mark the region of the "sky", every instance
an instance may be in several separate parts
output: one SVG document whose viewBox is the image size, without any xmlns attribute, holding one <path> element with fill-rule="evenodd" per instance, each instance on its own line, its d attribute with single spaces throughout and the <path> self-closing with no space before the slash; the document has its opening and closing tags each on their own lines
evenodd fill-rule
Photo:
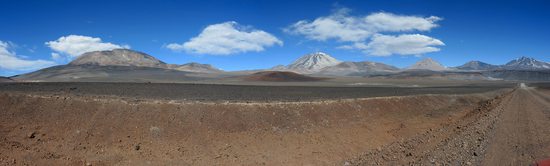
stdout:
<svg viewBox="0 0 550 166">
<path fill-rule="evenodd" d="M 302 1 L 266 0 L 225 1 L 221 0 L 192 0 L 184 1 L 154 0 L 110 1 L 105 0 L 89 1 L 52 0 L 48 1 L 0 0 L 0 76 L 10 76 L 29 72 L 46 67 L 66 64 L 84 52 L 120 48 L 128 48 L 149 54 L 167 63 L 178 64 L 193 62 L 210 64 L 227 71 L 269 68 L 278 65 L 288 65 L 301 56 L 313 52 L 322 51 L 342 61 L 376 61 L 400 67 L 406 67 L 423 58 L 430 57 L 446 66 L 459 66 L 473 59 L 493 64 L 503 64 L 522 55 L 550 62 L 550 1 L 519 0 L 515 1 L 439 0 L 367 0 L 306 0 Z"/>
</svg>

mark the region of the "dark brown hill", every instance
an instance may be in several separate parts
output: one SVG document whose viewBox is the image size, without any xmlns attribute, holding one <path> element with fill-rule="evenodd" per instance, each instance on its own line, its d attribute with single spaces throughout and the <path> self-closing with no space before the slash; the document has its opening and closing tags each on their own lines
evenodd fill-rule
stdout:
<svg viewBox="0 0 550 166">
<path fill-rule="evenodd" d="M 261 71 L 263 72 L 258 72 L 245 77 L 245 80 L 252 81 L 271 81 L 282 82 L 303 81 L 319 81 L 327 79 L 328 78 L 315 77 L 307 76 L 292 72 L 284 71 Z"/>
</svg>

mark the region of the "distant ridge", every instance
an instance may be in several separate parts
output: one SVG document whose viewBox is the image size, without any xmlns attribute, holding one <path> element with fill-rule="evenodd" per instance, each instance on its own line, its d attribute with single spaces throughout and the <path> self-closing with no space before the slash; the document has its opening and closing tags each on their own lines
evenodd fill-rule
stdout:
<svg viewBox="0 0 550 166">
<path fill-rule="evenodd" d="M 193 63 L 189 63 L 181 65 L 168 65 L 168 68 L 171 69 L 182 71 L 194 72 L 209 73 L 217 72 L 221 72 L 223 71 L 217 68 L 216 68 L 209 64 L 203 64 L 192 62 Z"/>
<path fill-rule="evenodd" d="M 0 76 L 0 82 L 13 82 L 15 81 L 10 78 L 11 77 L 6 77 Z"/>
<path fill-rule="evenodd" d="M 461 70 L 490 70 L 497 69 L 498 67 L 497 65 L 493 65 L 479 61 L 470 61 L 460 66 L 454 68 Z"/>
<path fill-rule="evenodd" d="M 363 75 L 376 74 L 389 73 L 396 72 L 400 70 L 399 68 L 381 63 L 375 62 L 364 61 L 362 62 L 343 62 L 333 66 L 329 66 L 322 69 L 318 72 L 315 74 L 328 75 Z"/>
<path fill-rule="evenodd" d="M 417 62 L 411 66 L 406 69 L 413 70 L 423 70 L 440 71 L 447 70 L 447 68 L 442 65 L 438 62 L 434 60 L 431 58 L 426 58 Z"/>
</svg>

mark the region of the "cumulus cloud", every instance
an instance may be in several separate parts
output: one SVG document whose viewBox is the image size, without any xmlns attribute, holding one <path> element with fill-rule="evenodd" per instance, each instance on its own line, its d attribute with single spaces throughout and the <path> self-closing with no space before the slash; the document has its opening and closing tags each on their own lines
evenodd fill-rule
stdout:
<svg viewBox="0 0 550 166">
<path fill-rule="evenodd" d="M 325 17 L 319 17 L 313 21 L 303 20 L 297 22 L 285 29 L 285 31 L 294 34 L 304 35 L 307 38 L 312 40 L 323 41 L 330 39 L 336 39 L 342 41 L 360 41 L 364 40 L 373 34 L 375 32 L 371 28 L 366 26 L 364 20 L 358 17 L 352 17 L 348 15 L 348 9 L 342 9 L 329 16 Z"/>
<path fill-rule="evenodd" d="M 77 57 L 87 52 L 109 50 L 121 48 L 131 48 L 127 45 L 119 45 L 107 42 L 103 42 L 101 38 L 97 38 L 93 37 L 77 35 L 71 35 L 67 36 L 63 36 L 56 40 L 44 43 L 53 50 L 57 52 L 57 57 L 61 54 L 67 55 L 71 58 Z M 52 53 L 52 58 L 54 57 Z"/>
<path fill-rule="evenodd" d="M 404 34 L 399 36 L 383 35 L 375 35 L 372 39 L 368 44 L 356 43 L 351 47 L 355 48 L 360 49 L 367 53 L 371 55 L 378 56 L 387 56 L 395 54 L 400 55 L 419 55 L 431 52 L 435 52 L 441 50 L 434 46 L 441 46 L 445 45 L 442 41 L 424 35 L 416 34 Z"/>
<path fill-rule="evenodd" d="M 439 26 L 435 22 L 442 20 L 441 18 L 436 16 L 424 17 L 412 16 L 396 15 L 396 14 L 380 12 L 381 13 L 374 13 L 367 16 L 363 18 L 364 22 L 367 26 L 372 27 L 373 30 L 377 32 L 390 32 L 411 31 L 427 31 Z"/>
<path fill-rule="evenodd" d="M 15 52 L 9 50 L 13 47 L 10 43 L 6 42 L 0 41 L 0 68 L 10 70 L 23 71 L 34 70 L 38 69 L 55 65 L 56 63 L 51 61 L 43 60 L 31 60 L 25 59 L 21 56 L 16 54 Z"/>
<path fill-rule="evenodd" d="M 430 16 L 426 17 L 416 16 L 400 15 L 384 12 L 373 13 L 365 16 L 352 16 L 349 9 L 343 8 L 327 16 L 317 18 L 312 21 L 304 20 L 299 21 L 284 29 L 290 34 L 304 35 L 307 39 L 319 41 L 334 40 L 350 43 L 337 48 L 345 49 L 359 49 L 371 55 L 380 56 L 386 56 L 394 54 L 407 55 L 416 55 L 430 52 L 439 51 L 439 48 L 433 47 L 445 45 L 441 41 L 427 36 L 415 34 L 409 34 L 394 36 L 384 35 L 384 33 L 390 33 L 394 34 L 410 32 L 418 32 L 429 31 L 434 28 L 440 26 L 436 23 L 443 19 L 436 16 Z"/>
<path fill-rule="evenodd" d="M 60 60 L 62 57 L 60 54 L 56 53 L 51 53 L 51 58 L 54 60 Z"/>
<path fill-rule="evenodd" d="M 275 45 L 283 45 L 283 42 L 274 36 L 264 31 L 252 29 L 252 28 L 239 25 L 237 22 L 231 21 L 218 24 L 209 25 L 197 36 L 182 44 L 174 43 L 168 44 L 166 48 L 176 51 L 184 51 L 192 53 L 200 54 L 223 55 L 253 51 L 259 52 L 265 50 L 265 48 Z"/>
</svg>

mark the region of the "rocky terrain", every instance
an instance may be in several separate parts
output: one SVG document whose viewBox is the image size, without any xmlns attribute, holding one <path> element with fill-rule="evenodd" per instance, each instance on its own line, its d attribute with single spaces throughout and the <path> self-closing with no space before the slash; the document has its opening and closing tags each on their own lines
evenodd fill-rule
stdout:
<svg viewBox="0 0 550 166">
<path fill-rule="evenodd" d="M 2 85 L 0 92 L 0 165 L 230 165 L 487 165 L 526 165 L 532 162 L 550 157 L 549 146 L 550 89 L 536 88 L 523 85 L 515 88 L 509 86 L 487 91 L 476 91 L 460 94 L 451 91 L 439 94 L 433 89 L 418 88 L 415 95 L 405 96 L 406 90 L 390 96 L 363 98 L 354 95 L 343 98 L 308 98 L 285 100 L 277 100 L 277 95 L 286 98 L 297 95 L 312 96 L 328 94 L 339 95 L 326 86 L 326 92 L 320 91 L 323 87 L 307 92 L 287 87 L 264 87 L 269 89 L 257 89 L 253 86 L 241 87 L 223 94 L 238 96 L 250 94 L 264 94 L 274 99 L 257 100 L 255 96 L 233 100 L 206 98 L 199 100 L 191 97 L 197 94 L 210 97 L 226 88 L 205 87 L 201 88 L 159 84 L 166 92 L 176 89 L 187 89 L 191 91 L 178 91 L 176 96 L 165 95 L 153 96 L 159 89 L 147 84 L 150 88 L 137 87 L 112 91 L 97 91 L 106 88 L 96 85 L 62 85 L 45 84 L 38 86 L 11 83 Z M 193 93 L 197 89 L 210 89 L 211 94 Z M 134 85 L 117 85 L 121 87 L 131 87 Z M 365 91 L 357 94 L 372 94 Z M 369 90 L 376 93 L 376 87 Z"/>
<path fill-rule="evenodd" d="M 10 84 L 8 88 L 3 88 L 0 92 L 0 129 L 0 164 L 5 165 L 34 165 L 38 163 L 48 165 L 144 165 L 148 164 L 173 165 L 306 165 L 338 165 L 359 154 L 423 132 L 429 128 L 438 129 L 450 121 L 458 121 L 477 109 L 477 103 L 484 102 L 509 91 L 505 89 L 489 91 L 479 91 L 468 94 L 433 94 L 405 96 L 365 98 L 322 99 L 316 100 L 306 99 L 277 102 L 276 98 L 262 101 L 245 99 L 237 100 L 196 100 L 192 98 L 182 97 L 155 98 L 153 93 L 159 90 L 153 87 L 149 88 L 122 89 L 93 86 L 70 86 L 66 89 L 62 86 L 46 86 L 18 85 Z M 250 94 L 262 94 L 272 98 L 279 95 L 269 93 L 277 92 L 286 98 L 301 94 L 305 96 L 315 96 L 317 90 L 307 93 L 291 89 L 284 91 L 285 86 L 278 90 L 272 89 L 278 87 L 266 87 L 271 88 L 258 92 L 255 88 L 243 92 Z M 188 92 L 178 92 L 174 94 L 193 96 L 198 95 L 209 96 L 209 94 L 193 93 L 196 88 L 174 87 L 167 86 L 165 92 L 177 89 L 194 89 Z M 211 87 L 204 87 L 215 94 L 222 92 L 225 88 L 216 90 Z M 143 96 L 131 94 L 138 89 L 144 89 Z M 102 89 L 111 89 L 103 91 L 107 94 L 90 93 Z M 237 89 L 223 94 L 233 94 L 244 89 Z M 319 92 L 318 94 L 338 95 L 338 93 Z M 418 88 L 416 94 L 428 89 Z M 239 93 L 234 96 L 242 96 L 246 94 Z M 358 94 L 371 94 L 366 91 Z"/>
</svg>

